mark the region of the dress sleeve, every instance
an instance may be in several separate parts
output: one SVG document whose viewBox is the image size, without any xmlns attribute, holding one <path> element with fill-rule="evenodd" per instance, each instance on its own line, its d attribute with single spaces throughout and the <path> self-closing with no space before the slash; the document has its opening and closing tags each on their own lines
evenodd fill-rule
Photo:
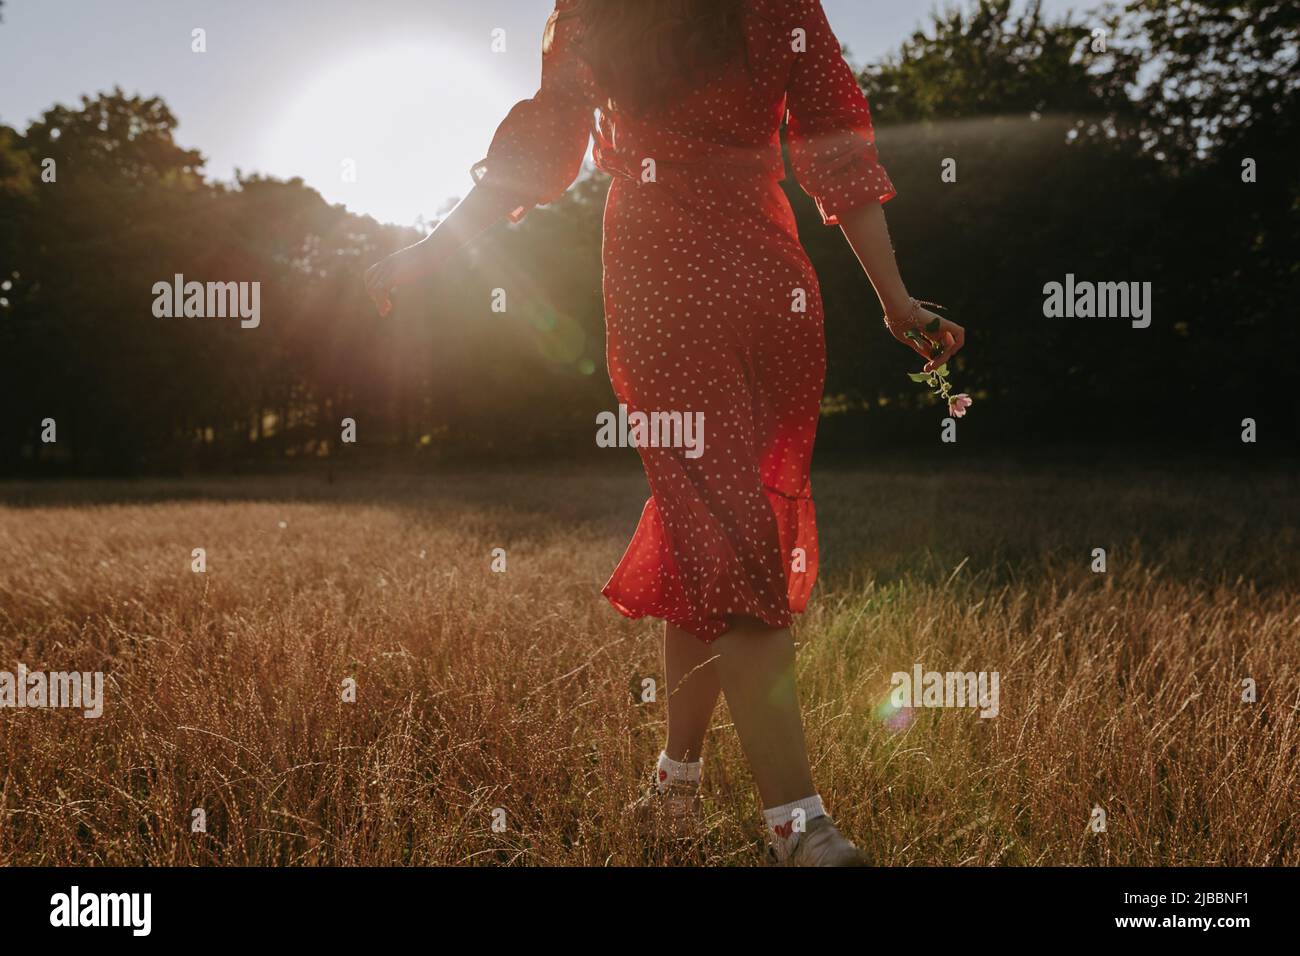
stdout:
<svg viewBox="0 0 1300 956">
<path fill-rule="evenodd" d="M 794 170 L 799 184 L 815 200 L 825 225 L 838 225 L 842 213 L 872 201 L 884 203 L 895 196 L 895 189 L 878 158 L 868 102 L 841 51 L 841 47 L 827 19 L 821 0 L 804 0 L 808 9 L 802 25 L 806 31 L 806 51 L 796 54 L 787 93 L 787 136 Z"/>
<path fill-rule="evenodd" d="M 541 85 L 536 95 L 515 105 L 497 129 L 486 157 L 470 170 L 475 182 L 490 185 L 518 198 L 519 204 L 510 214 L 511 221 L 518 222 L 535 206 L 550 203 L 561 197 L 577 177 L 588 148 L 594 108 L 590 71 L 573 50 L 574 39 L 581 26 L 571 14 L 575 0 L 557 0 L 544 39 Z"/>
</svg>

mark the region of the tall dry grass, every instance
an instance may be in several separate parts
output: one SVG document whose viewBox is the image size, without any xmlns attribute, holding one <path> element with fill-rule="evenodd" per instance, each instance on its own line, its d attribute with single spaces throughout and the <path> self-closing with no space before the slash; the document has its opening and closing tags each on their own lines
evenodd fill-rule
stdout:
<svg viewBox="0 0 1300 956">
<path fill-rule="evenodd" d="M 0 710 L 0 861 L 10 864 L 749 864 L 759 861 L 758 805 L 723 706 L 705 756 L 710 830 L 694 847 L 645 845 L 624 816 L 662 742 L 664 703 L 640 704 L 641 678 L 660 675 L 657 624 L 620 619 L 597 593 L 624 548 L 645 494 L 640 475 L 536 473 L 320 482 L 303 479 L 1 487 L 0 510 L 0 668 L 105 671 L 106 711 L 98 721 L 65 711 Z M 836 818 L 878 864 L 1296 864 L 1300 768 L 1300 556 L 1296 486 L 1284 477 L 1027 474 L 930 475 L 844 470 L 816 475 L 824 573 L 810 611 L 797 625 L 799 675 L 818 786 Z M 881 719 L 891 672 L 925 669 L 999 671 L 1001 714 L 985 721 L 970 710 L 914 710 L 911 721 Z M 1091 548 L 1107 548 L 1108 573 L 1090 572 Z M 208 573 L 190 571 L 192 548 L 207 549 Z M 508 571 L 490 572 L 492 548 L 506 548 Z M 192 809 L 206 810 L 207 833 L 190 832 Z M 1255 679 L 1259 701 L 1242 702 L 1242 679 Z M 1094 806 L 1106 811 L 1105 833 L 1088 828 Z M 340 699 L 344 678 L 357 680 L 357 703 Z M 505 809 L 505 832 L 492 831 L 494 808 Z"/>
</svg>

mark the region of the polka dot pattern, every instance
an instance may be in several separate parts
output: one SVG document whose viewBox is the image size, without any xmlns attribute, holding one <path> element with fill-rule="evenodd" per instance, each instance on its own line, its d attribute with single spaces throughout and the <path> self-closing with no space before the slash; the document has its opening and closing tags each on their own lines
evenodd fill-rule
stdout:
<svg viewBox="0 0 1300 956">
<path fill-rule="evenodd" d="M 799 241 L 793 213 L 781 187 L 780 125 L 786 117 L 792 165 L 828 225 L 857 204 L 891 199 L 895 192 L 877 157 L 868 105 L 817 0 L 749 0 L 745 25 L 748 62 L 729 65 L 660 113 L 638 117 L 596 107 L 604 98 L 571 46 L 582 27 L 575 17 L 558 20 L 537 96 L 514 107 L 475 173 L 521 197 L 512 219 L 560 196 L 577 177 L 595 115 L 596 163 L 614 176 L 605 211 L 603 256 L 608 368 L 615 394 L 631 411 L 704 413 L 704 455 L 691 459 L 682 448 L 639 448 L 651 493 L 627 550 L 602 592 L 627 617 L 660 617 L 709 642 L 726 631 L 740 614 L 783 628 L 806 606 L 817 572 L 817 538 L 809 472 L 825 374 L 823 312 L 817 276 Z M 795 48 L 802 28 L 807 49 Z"/>
</svg>

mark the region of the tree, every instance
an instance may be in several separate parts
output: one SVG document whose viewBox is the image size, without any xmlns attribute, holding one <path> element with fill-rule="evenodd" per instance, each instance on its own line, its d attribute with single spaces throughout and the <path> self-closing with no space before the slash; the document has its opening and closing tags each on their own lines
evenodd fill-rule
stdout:
<svg viewBox="0 0 1300 956">
<path fill-rule="evenodd" d="M 934 14 L 929 33 L 920 29 L 904 42 L 897 53 L 863 71 L 863 81 L 872 98 L 873 108 L 882 122 L 894 123 L 939 119 L 950 120 L 992 115 L 1096 112 L 1122 109 L 1129 104 L 1124 90 L 1136 65 L 1125 63 L 1127 71 L 1093 72 L 1091 68 L 1099 55 L 1091 49 L 1091 30 L 1070 15 L 1054 22 L 1043 17 L 1040 0 L 1032 0 L 1020 14 L 1013 13 L 1011 0 L 979 0 L 968 12 L 954 5 Z"/>
</svg>

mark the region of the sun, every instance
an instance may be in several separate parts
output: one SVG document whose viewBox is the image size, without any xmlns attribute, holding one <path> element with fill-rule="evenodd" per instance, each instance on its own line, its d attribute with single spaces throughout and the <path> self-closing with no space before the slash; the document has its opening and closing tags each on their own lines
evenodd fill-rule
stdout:
<svg viewBox="0 0 1300 956">
<path fill-rule="evenodd" d="M 483 156 L 500 119 L 495 107 L 507 97 L 490 76 L 449 45 L 407 41 L 361 53 L 327 68 L 310 80 L 267 131 L 259 169 L 279 177 L 300 176 L 328 200 L 385 222 L 411 226 L 418 217 L 432 218 L 472 187 L 469 168 Z"/>
</svg>

